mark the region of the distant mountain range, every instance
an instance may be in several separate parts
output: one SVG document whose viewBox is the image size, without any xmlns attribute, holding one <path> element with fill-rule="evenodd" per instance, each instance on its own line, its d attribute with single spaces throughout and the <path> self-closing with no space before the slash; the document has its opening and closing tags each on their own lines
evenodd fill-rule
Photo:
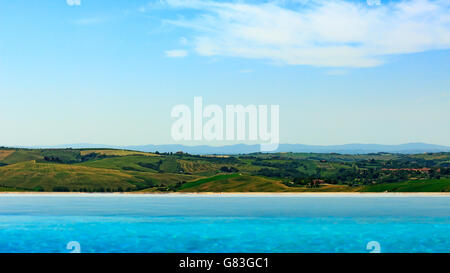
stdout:
<svg viewBox="0 0 450 273">
<path fill-rule="evenodd" d="M 280 144 L 278 149 L 274 152 L 330 153 L 351 154 L 363 154 L 384 152 L 389 153 L 399 153 L 408 154 L 432 152 L 450 152 L 450 147 L 424 143 L 406 143 L 408 144 L 392 145 L 368 144 L 356 144 L 334 145 L 325 146 L 317 145 L 289 144 Z M 66 144 L 68 145 L 46 146 L 39 146 L 39 148 L 109 148 L 133 150 L 147 152 L 176 152 L 181 151 L 192 154 L 246 154 L 259 152 L 260 145 L 252 145 L 240 144 L 224 146 L 209 146 L 205 145 L 193 146 L 188 146 L 175 144 L 163 145 L 122 146 L 103 145 L 91 144 Z"/>
</svg>

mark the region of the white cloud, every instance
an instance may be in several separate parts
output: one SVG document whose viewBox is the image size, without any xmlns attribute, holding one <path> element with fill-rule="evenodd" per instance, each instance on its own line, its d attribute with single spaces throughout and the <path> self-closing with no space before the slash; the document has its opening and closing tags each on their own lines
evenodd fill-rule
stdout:
<svg viewBox="0 0 450 273">
<path fill-rule="evenodd" d="M 72 6 L 80 6 L 81 4 L 81 0 L 66 0 L 67 5 Z"/>
<path fill-rule="evenodd" d="M 165 51 L 165 53 L 166 57 L 175 58 L 181 58 L 186 57 L 188 53 L 187 52 L 186 50 L 167 50 L 169 51 Z"/>
<path fill-rule="evenodd" d="M 240 1 L 236 2 L 220 2 L 193 0 L 166 0 L 165 5 L 177 11 L 187 9 L 194 10 L 193 16 L 175 20 L 168 20 L 164 22 L 180 27 L 191 29 L 194 34 L 189 39 L 193 44 L 197 53 L 204 56 L 228 56 L 270 60 L 276 63 L 292 65 L 307 65 L 329 67 L 370 67 L 382 64 L 389 55 L 404 54 L 450 48 L 450 0 L 402 0 L 377 6 L 377 0 L 366 0 L 374 5 L 354 1 L 336 0 L 289 0 L 260 3 Z"/>
<path fill-rule="evenodd" d="M 368 0 L 366 1 L 369 6 L 372 6 L 377 5 L 377 6 L 381 5 L 381 0 Z"/>
</svg>

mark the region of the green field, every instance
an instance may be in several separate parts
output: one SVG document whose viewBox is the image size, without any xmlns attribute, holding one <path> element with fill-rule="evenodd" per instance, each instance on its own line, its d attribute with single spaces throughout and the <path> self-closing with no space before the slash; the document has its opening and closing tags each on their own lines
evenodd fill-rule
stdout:
<svg viewBox="0 0 450 273">
<path fill-rule="evenodd" d="M 119 156 L 97 160 L 89 161 L 81 163 L 77 165 L 98 168 L 120 170 L 130 171 L 151 172 L 158 172 L 156 165 L 160 160 L 160 158 L 156 157 L 138 156 L 132 155 L 128 156 Z"/>
<path fill-rule="evenodd" d="M 182 185 L 179 190 L 181 191 L 189 189 L 194 189 L 200 187 L 204 184 L 215 184 L 215 182 L 219 181 L 228 180 L 231 178 L 233 178 L 239 176 L 239 174 L 233 174 L 231 175 L 219 175 L 211 177 L 201 179 Z"/>
<path fill-rule="evenodd" d="M 124 150 L 104 149 L 26 149 L 0 148 L 0 191 L 113 192 L 359 192 L 450 192 L 450 153 L 435 153 L 408 155 L 383 153 L 362 155 L 321 154 L 307 153 L 282 153 L 266 154 L 260 153 L 231 156 L 200 156 L 181 153 L 173 154 L 156 154 Z"/>
<path fill-rule="evenodd" d="M 427 180 L 409 181 L 377 185 L 367 186 L 364 187 L 363 192 L 450 192 L 450 179 L 438 179 L 440 180 L 432 179 Z"/>
<path fill-rule="evenodd" d="M 138 179 L 131 175 L 114 170 L 109 170 L 92 168 L 81 166 L 43 163 L 37 163 L 33 161 L 32 161 L 5 166 L 0 168 L 0 186 L 40 191 L 57 191 L 58 187 L 62 191 L 70 191 L 74 190 L 81 191 L 109 191 L 132 190 L 143 181 Z"/>
<path fill-rule="evenodd" d="M 318 188 L 298 187 L 294 188 L 286 186 L 279 180 L 255 176 L 234 174 L 236 175 L 220 175 L 184 184 L 178 191 L 181 192 L 326 192 L 333 191 L 337 192 L 348 191 L 353 191 L 352 189 L 346 186 L 328 185 Z"/>
</svg>

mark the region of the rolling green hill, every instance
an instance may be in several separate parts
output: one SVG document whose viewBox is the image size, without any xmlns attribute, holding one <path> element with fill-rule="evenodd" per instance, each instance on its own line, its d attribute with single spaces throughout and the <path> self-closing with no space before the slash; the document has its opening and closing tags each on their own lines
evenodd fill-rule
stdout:
<svg viewBox="0 0 450 273">
<path fill-rule="evenodd" d="M 342 185 L 325 185 L 319 188 L 299 187 L 289 187 L 284 184 L 280 180 L 272 179 L 256 176 L 234 174 L 232 175 L 220 175 L 183 184 L 178 190 L 180 192 L 347 192 L 360 190 L 357 188 L 352 188 Z"/>
<path fill-rule="evenodd" d="M 77 165 L 98 168 L 108 169 L 123 170 L 133 171 L 148 172 L 158 172 L 158 163 L 161 159 L 157 157 L 153 157 L 134 155 L 126 156 L 119 156 L 97 160 L 88 161 L 86 162 L 80 163 Z"/>
<path fill-rule="evenodd" d="M 156 154 L 124 150 L 104 149 L 26 149 L 0 148 L 0 191 L 62 191 L 107 192 L 133 191 L 140 192 L 319 192 L 382 192 L 386 191 L 405 192 L 450 192 L 450 153 L 433 153 L 409 155 L 380 153 L 376 154 L 354 155 L 300 153 L 282 153 L 266 154 L 260 153 L 231 156 L 201 156 L 182 153 Z"/>
<path fill-rule="evenodd" d="M 59 191 L 107 191 L 132 190 L 143 181 L 131 175 L 120 172 L 116 170 L 110 170 L 71 165 L 40 163 L 33 161 L 29 161 L 6 166 L 0 168 L 0 186 L 4 187 L 24 189 L 28 190 Z"/>
<path fill-rule="evenodd" d="M 12 150 L 14 151 L 8 150 L 3 150 L 3 153 L 7 153 L 9 154 L 2 159 L 0 158 L 2 163 L 8 164 L 12 164 L 22 162 L 34 160 L 43 160 L 44 157 L 42 156 L 41 151 L 37 150 L 28 150 L 21 149 L 17 150 Z"/>
<path fill-rule="evenodd" d="M 236 175 L 221 175 L 199 180 L 185 184 L 178 190 L 181 192 L 280 192 L 291 191 L 291 189 L 280 182 L 275 180 L 256 176 L 240 175 L 234 174 Z"/>
</svg>

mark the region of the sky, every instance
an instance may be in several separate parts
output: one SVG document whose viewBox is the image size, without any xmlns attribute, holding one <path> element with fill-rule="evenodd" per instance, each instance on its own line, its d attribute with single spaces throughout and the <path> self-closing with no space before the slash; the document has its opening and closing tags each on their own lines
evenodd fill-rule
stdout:
<svg viewBox="0 0 450 273">
<path fill-rule="evenodd" d="M 204 104 L 280 105 L 280 142 L 316 145 L 331 145 L 353 143 L 395 144 L 417 142 L 450 145 L 450 0 L 352 0 L 284 0 L 262 1 L 141 0 L 119 1 L 87 0 L 0 0 L 0 146 L 32 146 L 83 143 L 119 145 L 168 144 L 178 143 L 190 145 L 206 144 L 213 145 L 234 144 L 222 141 L 175 141 L 171 136 L 171 109 L 180 103 L 193 107 L 194 97 L 201 96 Z"/>
</svg>

